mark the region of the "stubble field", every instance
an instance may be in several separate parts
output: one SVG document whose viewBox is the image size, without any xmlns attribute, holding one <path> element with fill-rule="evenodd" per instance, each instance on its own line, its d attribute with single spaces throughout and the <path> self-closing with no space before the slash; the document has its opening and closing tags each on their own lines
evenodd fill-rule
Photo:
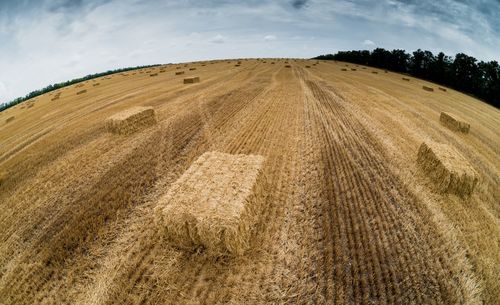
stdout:
<svg viewBox="0 0 500 305">
<path fill-rule="evenodd" d="M 451 89 L 441 90 L 434 84 L 391 72 L 344 63 L 309 60 L 254 59 L 237 61 L 209 61 L 165 66 L 116 74 L 58 90 L 59 94 L 46 94 L 0 113 L 0 304 L 500 304 L 500 110 Z M 206 152 L 264 156 L 261 172 L 265 177 L 262 211 L 258 215 L 249 247 L 243 255 L 215 256 L 202 248 L 184 249 L 167 240 L 154 212 L 177 180 Z M 441 192 L 417 163 L 418 150 L 423 141 L 443 142 L 457 150 L 479 175 L 472 195 L 463 197 Z M 126 136 L 107 132 L 106 119 L 133 106 L 153 107 L 157 122 Z M 451 131 L 438 121 L 442 111 L 460 116 L 471 125 L 469 134 Z M 216 185 L 220 181 L 210 175 L 199 174 L 193 183 Z M 199 76 L 200 81 L 184 84 L 184 78 Z"/>
</svg>

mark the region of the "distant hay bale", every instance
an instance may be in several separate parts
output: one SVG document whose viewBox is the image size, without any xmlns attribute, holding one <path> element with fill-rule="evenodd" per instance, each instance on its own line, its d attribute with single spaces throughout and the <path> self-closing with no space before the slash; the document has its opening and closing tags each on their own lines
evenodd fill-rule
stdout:
<svg viewBox="0 0 500 305">
<path fill-rule="evenodd" d="M 362 69 L 368 69 L 366 67 L 362 67 Z"/>
<path fill-rule="evenodd" d="M 153 77 L 158 76 L 158 73 L 154 73 L 149 75 L 151 76 L 149 77 Z"/>
<path fill-rule="evenodd" d="M 29 103 L 28 105 L 27 103 L 27 108 L 32 108 L 34 105 L 34 103 Z"/>
<path fill-rule="evenodd" d="M 177 66 L 176 69 L 181 69 L 181 67 L 179 66 Z"/>
<path fill-rule="evenodd" d="M 94 83 L 93 86 L 95 87 L 100 85 L 100 83 Z"/>
<path fill-rule="evenodd" d="M 196 68 L 189 68 L 190 71 L 196 70 Z"/>
<path fill-rule="evenodd" d="M 14 120 L 15 118 L 15 116 L 10 116 L 12 117 L 8 117 L 5 122 L 8 123 Z"/>
<path fill-rule="evenodd" d="M 435 90 L 433 88 L 425 86 L 422 86 L 422 90 L 423 89 L 427 91 L 432 92 Z"/>
<path fill-rule="evenodd" d="M 78 84 L 74 87 L 78 88 L 82 87 L 85 85 L 81 83 L 79 84 Z"/>
<path fill-rule="evenodd" d="M 181 75 L 185 73 L 184 71 L 179 71 L 175 72 L 175 75 Z"/>
<path fill-rule="evenodd" d="M 408 78 L 404 78 L 403 76 L 402 80 L 406 81 L 410 81 L 410 79 Z"/>
<path fill-rule="evenodd" d="M 276 62 L 271 62 L 272 65 L 276 64 L 274 63 Z"/>
<path fill-rule="evenodd" d="M 291 68 L 291 65 L 285 65 L 286 68 Z"/>
<path fill-rule="evenodd" d="M 184 84 L 198 83 L 200 80 L 200 78 L 198 77 L 190 77 L 188 78 L 184 78 Z"/>
<path fill-rule="evenodd" d="M 444 92 L 448 91 L 447 90 L 446 88 L 438 87 L 438 89 Z"/>
<path fill-rule="evenodd" d="M 353 68 L 351 68 L 351 71 L 357 71 L 357 69 Z"/>
<path fill-rule="evenodd" d="M 384 73 L 388 73 L 388 71 L 386 70 L 384 70 Z"/>
<path fill-rule="evenodd" d="M 215 256 L 224 255 L 242 255 L 250 246 L 251 238 L 255 233 L 255 227 L 263 210 L 265 199 L 264 185 L 265 181 L 262 171 L 265 157 L 254 155 L 234 155 L 217 152 L 206 152 L 196 160 L 184 174 L 172 185 L 167 193 L 159 199 L 159 204 L 155 211 L 155 220 L 158 226 L 163 230 L 165 237 L 177 247 L 188 249 L 202 247 L 210 254 Z"/>
<path fill-rule="evenodd" d="M 347 69 L 346 68 L 342 68 L 341 71 L 347 71 Z"/>
<path fill-rule="evenodd" d="M 466 122 L 462 119 L 455 115 L 453 116 L 445 112 L 441 112 L 440 116 L 440 120 L 441 124 L 445 126 L 451 130 L 461 132 L 466 134 L 469 133 L 470 128 L 470 124 Z"/>
<path fill-rule="evenodd" d="M 240 67 L 242 65 L 238 64 L 233 65 L 236 67 Z"/>
<path fill-rule="evenodd" d="M 373 71 L 370 73 L 377 74 L 379 73 L 377 71 Z"/>
<path fill-rule="evenodd" d="M 124 135 L 128 135 L 148 126 L 154 125 L 156 122 L 155 112 L 152 107 L 148 107 L 136 106 L 118 113 L 112 116 L 106 120 L 106 128 L 110 133 Z"/>
<path fill-rule="evenodd" d="M 311 68 L 311 66 L 307 65 L 306 64 L 305 68 Z"/>
<path fill-rule="evenodd" d="M 78 95 L 86 93 L 87 91 L 85 88 L 84 90 L 78 91 L 76 94 Z"/>
<path fill-rule="evenodd" d="M 423 142 L 418 150 L 417 163 L 431 179 L 435 184 L 438 190 L 443 193 L 449 193 L 457 195 L 461 197 L 468 197 L 473 191 L 478 182 L 478 174 L 463 156 L 454 148 L 446 144 L 431 142 Z"/>
</svg>

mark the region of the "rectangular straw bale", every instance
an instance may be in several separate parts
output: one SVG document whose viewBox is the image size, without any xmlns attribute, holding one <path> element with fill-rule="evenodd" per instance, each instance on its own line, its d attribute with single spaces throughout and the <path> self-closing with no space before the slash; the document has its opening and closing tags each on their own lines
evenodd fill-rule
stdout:
<svg viewBox="0 0 500 305">
<path fill-rule="evenodd" d="M 94 83 L 93 86 L 95 87 L 100 85 L 100 83 Z"/>
<path fill-rule="evenodd" d="M 136 106 L 116 114 L 107 119 L 106 123 L 106 127 L 109 132 L 116 134 L 125 135 L 130 134 L 136 131 L 145 127 L 153 125 L 156 123 L 156 119 L 154 110 L 152 107 L 148 107 Z"/>
<path fill-rule="evenodd" d="M 347 71 L 347 69 L 346 68 L 342 68 L 341 71 Z"/>
<path fill-rule="evenodd" d="M 402 80 L 406 81 L 410 81 L 410 79 L 408 78 L 404 78 L 403 76 Z"/>
<path fill-rule="evenodd" d="M 310 68 L 312 66 L 306 65 L 305 68 Z"/>
<path fill-rule="evenodd" d="M 470 128 L 470 124 L 466 122 L 462 119 L 455 115 L 451 115 L 445 112 L 441 112 L 440 116 L 440 120 L 441 124 L 445 126 L 451 130 L 461 132 L 466 134 L 469 133 Z"/>
<path fill-rule="evenodd" d="M 14 120 L 15 118 L 15 116 L 10 116 L 12 117 L 8 117 L 5 122 L 8 123 Z"/>
<path fill-rule="evenodd" d="M 357 69 L 353 68 L 351 68 L 351 71 L 357 71 Z"/>
<path fill-rule="evenodd" d="M 249 247 L 265 202 L 264 181 L 262 170 L 264 162 L 264 157 L 256 155 L 234 155 L 217 152 L 206 152 L 196 160 L 184 174 L 172 185 L 167 193 L 159 199 L 159 203 L 155 211 L 155 221 L 165 234 L 166 238 L 176 246 L 184 249 L 203 248 L 210 254 L 215 256 L 224 255 L 242 255 Z"/>
<path fill-rule="evenodd" d="M 372 71 L 373 74 L 378 74 L 378 72 L 376 71 Z"/>
<path fill-rule="evenodd" d="M 289 65 L 285 65 L 286 68 L 291 68 L 291 66 Z"/>
<path fill-rule="evenodd" d="M 78 91 L 76 94 L 78 95 L 86 93 L 87 91 L 85 88 L 84 90 Z"/>
<path fill-rule="evenodd" d="M 154 74 L 150 74 L 150 77 L 158 76 L 158 73 L 152 73 Z"/>
<path fill-rule="evenodd" d="M 175 72 L 175 75 L 181 75 L 185 73 L 184 71 L 179 71 Z"/>
<path fill-rule="evenodd" d="M 417 163 L 432 180 L 439 191 L 443 193 L 451 193 L 459 196 L 463 198 L 469 196 L 473 191 L 478 181 L 478 174 L 463 156 L 453 147 L 449 145 L 429 141 L 421 144 L 418 152 Z"/>
<path fill-rule="evenodd" d="M 435 90 L 433 88 L 425 86 L 422 86 L 422 90 L 423 89 L 427 91 L 432 92 Z"/>
<path fill-rule="evenodd" d="M 444 92 L 448 91 L 447 90 L 446 88 L 438 87 L 438 89 Z"/>
<path fill-rule="evenodd" d="M 200 80 L 200 78 L 198 77 L 190 77 L 188 78 L 184 78 L 184 84 L 198 83 Z"/>
<path fill-rule="evenodd" d="M 196 68 L 189 68 L 190 71 L 196 70 Z"/>
</svg>

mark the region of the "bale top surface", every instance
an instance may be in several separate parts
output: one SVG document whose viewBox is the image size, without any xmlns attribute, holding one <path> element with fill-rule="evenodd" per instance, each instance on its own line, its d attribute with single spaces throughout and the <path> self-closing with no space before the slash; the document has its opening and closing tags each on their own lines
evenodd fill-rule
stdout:
<svg viewBox="0 0 500 305">
<path fill-rule="evenodd" d="M 221 218 L 222 220 L 239 217 L 244 207 L 245 199 L 251 194 L 253 186 L 262 167 L 264 160 L 263 156 L 249 155 L 234 155 L 217 152 L 207 152 L 194 162 L 191 166 L 172 186 L 168 193 L 161 199 L 161 203 L 168 205 L 175 205 L 177 210 L 184 210 L 198 218 Z"/>
<path fill-rule="evenodd" d="M 451 172 L 457 173 L 459 176 L 464 175 L 477 176 L 476 172 L 466 159 L 453 147 L 447 144 L 444 144 L 431 141 L 428 141 L 421 144 L 427 148 L 425 149 L 430 149 L 443 165 L 447 169 Z"/>
<path fill-rule="evenodd" d="M 124 110 L 116 114 L 115 114 L 108 119 L 112 120 L 124 120 L 130 117 L 149 110 L 153 110 L 153 107 L 136 106 L 129 109 L 125 110 Z"/>
</svg>

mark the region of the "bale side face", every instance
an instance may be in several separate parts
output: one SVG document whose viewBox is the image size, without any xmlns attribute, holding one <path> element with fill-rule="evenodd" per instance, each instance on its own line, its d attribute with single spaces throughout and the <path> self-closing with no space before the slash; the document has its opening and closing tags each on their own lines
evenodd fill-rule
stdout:
<svg viewBox="0 0 500 305">
<path fill-rule="evenodd" d="M 421 88 L 427 91 L 432 92 L 435 90 L 433 88 L 425 86 L 424 86 Z"/>
<path fill-rule="evenodd" d="M 156 212 L 156 220 L 168 239 L 175 245 L 181 248 L 191 249 L 202 246 L 207 252 L 214 256 L 225 255 L 241 255 L 249 248 L 251 237 L 255 231 L 255 227 L 264 205 L 264 198 L 262 169 L 264 161 L 263 156 L 247 155 L 233 155 L 216 152 L 207 152 L 200 157 L 191 166 L 171 187 L 167 194 L 160 199 Z"/>
<path fill-rule="evenodd" d="M 184 71 L 179 71 L 174 74 L 176 75 L 181 75 L 185 73 Z"/>
<path fill-rule="evenodd" d="M 441 112 L 440 116 L 440 120 L 441 124 L 442 124 L 451 130 L 461 132 L 466 134 L 469 132 L 470 128 L 470 124 L 456 118 L 445 112 Z"/>
<path fill-rule="evenodd" d="M 150 126 L 156 123 L 155 113 L 153 107 L 134 107 L 116 114 L 109 118 L 106 122 L 106 127 L 108 131 L 114 134 L 126 135 L 134 132 L 145 127 Z"/>
<path fill-rule="evenodd" d="M 461 154 L 449 145 L 431 142 L 425 142 L 421 144 L 418 152 L 417 163 L 431 179 L 435 184 L 438 190 L 443 193 L 451 193 L 459 196 L 463 198 L 471 195 L 478 181 L 478 174 Z"/>
</svg>

